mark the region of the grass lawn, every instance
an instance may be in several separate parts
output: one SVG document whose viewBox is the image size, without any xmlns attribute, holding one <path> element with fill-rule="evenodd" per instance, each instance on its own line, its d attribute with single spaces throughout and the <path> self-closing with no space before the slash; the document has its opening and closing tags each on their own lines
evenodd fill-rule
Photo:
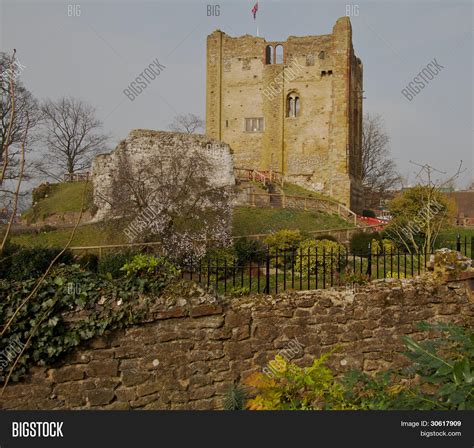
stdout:
<svg viewBox="0 0 474 448">
<path fill-rule="evenodd" d="M 124 234 L 109 226 L 102 224 L 88 224 L 77 228 L 73 241 L 70 246 L 88 246 L 112 244 L 119 244 L 128 242 Z M 26 246 L 53 246 L 57 247 L 65 245 L 69 239 L 73 229 L 69 228 L 46 232 L 42 232 L 37 234 L 33 233 L 26 233 L 12 236 L 11 240 L 14 243 Z"/>
<path fill-rule="evenodd" d="M 286 195 L 304 196 L 309 197 L 324 199 L 329 199 L 338 202 L 334 198 L 305 188 L 295 184 L 288 183 L 281 187 L 280 187 Z"/>
<path fill-rule="evenodd" d="M 283 229 L 298 229 L 302 231 L 309 231 L 351 227 L 348 223 L 338 216 L 316 211 L 307 211 L 287 209 L 273 208 L 236 207 L 234 210 L 233 223 L 233 235 L 236 236 L 267 233 Z"/>
<path fill-rule="evenodd" d="M 344 228 L 348 227 L 348 223 L 337 216 L 315 211 L 306 211 L 271 208 L 236 207 L 234 211 L 233 227 L 232 231 L 235 236 L 264 233 L 268 233 L 282 229 L 299 229 L 305 231 Z M 116 226 L 96 223 L 80 226 L 77 230 L 71 246 L 87 246 L 128 243 L 127 239 L 124 233 Z M 67 228 L 47 232 L 12 235 L 12 242 L 27 246 L 64 246 L 72 233 L 72 228 Z"/>
<path fill-rule="evenodd" d="M 33 222 L 39 219 L 43 219 L 54 214 L 59 214 L 67 212 L 73 212 L 80 211 L 84 189 L 86 188 L 85 204 L 87 207 L 92 191 L 92 184 L 89 182 L 86 187 L 86 182 L 71 182 L 51 185 L 51 191 L 47 197 L 43 198 L 33 207 L 25 211 L 22 215 L 25 219 Z"/>
</svg>

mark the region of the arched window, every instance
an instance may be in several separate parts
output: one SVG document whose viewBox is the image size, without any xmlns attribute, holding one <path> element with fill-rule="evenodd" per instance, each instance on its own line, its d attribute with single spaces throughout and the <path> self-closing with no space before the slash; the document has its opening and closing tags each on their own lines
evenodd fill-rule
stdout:
<svg viewBox="0 0 474 448">
<path fill-rule="evenodd" d="M 273 56 L 273 47 L 270 45 L 268 45 L 265 50 L 265 63 L 268 64 L 272 64 L 274 63 Z"/>
<path fill-rule="evenodd" d="M 324 51 L 320 51 L 319 55 L 319 59 L 323 60 L 324 58 L 325 60 L 325 53 Z"/>
<path fill-rule="evenodd" d="M 290 93 L 287 97 L 286 116 L 290 118 L 294 118 L 299 116 L 300 112 L 300 100 L 299 96 L 295 93 Z"/>
<path fill-rule="evenodd" d="M 276 64 L 282 64 L 283 62 L 284 55 L 283 46 L 281 45 L 277 45 L 275 48 L 275 58 Z"/>
</svg>

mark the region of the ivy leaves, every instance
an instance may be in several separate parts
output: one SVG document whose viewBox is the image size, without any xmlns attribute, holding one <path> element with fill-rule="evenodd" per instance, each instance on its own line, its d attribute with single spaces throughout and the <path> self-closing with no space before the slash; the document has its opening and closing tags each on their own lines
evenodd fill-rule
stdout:
<svg viewBox="0 0 474 448">
<path fill-rule="evenodd" d="M 135 324 L 142 319 L 148 308 L 152 296 L 157 296 L 173 277 L 174 273 L 163 269 L 155 274 L 138 276 L 130 275 L 122 279 L 113 279 L 98 275 L 82 269 L 77 265 L 59 265 L 44 281 L 34 297 L 19 308 L 22 303 L 35 286 L 35 279 L 16 281 L 0 279 L 0 321 L 3 325 L 19 310 L 8 330 L 0 339 L 0 349 L 5 349 L 16 340 L 26 343 L 30 337 L 28 346 L 17 363 L 11 379 L 17 381 L 34 365 L 49 365 L 81 343 L 103 334 L 107 331 Z M 15 360 L 13 359 L 0 373 L 0 380 L 4 381 Z"/>
</svg>

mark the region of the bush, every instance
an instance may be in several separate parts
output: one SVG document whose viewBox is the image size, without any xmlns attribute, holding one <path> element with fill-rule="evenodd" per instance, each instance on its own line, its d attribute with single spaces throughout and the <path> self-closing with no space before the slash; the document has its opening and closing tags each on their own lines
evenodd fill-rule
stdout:
<svg viewBox="0 0 474 448">
<path fill-rule="evenodd" d="M 277 250 L 280 252 L 296 250 L 303 238 L 299 230 L 292 230 L 284 229 L 273 233 L 265 238 L 264 243 L 269 246 L 269 250 L 271 254 L 276 254 Z"/>
<path fill-rule="evenodd" d="M 32 191 L 32 197 L 33 203 L 39 202 L 42 199 L 46 197 L 51 194 L 53 190 L 53 186 L 58 184 L 51 184 L 47 182 L 43 184 L 41 184 Z"/>
<path fill-rule="evenodd" d="M 8 254 L 2 269 L 3 278 L 15 280 L 24 280 L 41 276 L 47 269 L 53 260 L 62 250 L 62 248 L 45 248 L 41 247 L 31 248 L 26 248 L 19 246 L 12 246 L 6 253 Z M 57 261 L 56 263 L 71 264 L 75 261 L 73 255 L 70 251 L 66 250 Z"/>
<path fill-rule="evenodd" d="M 365 209 L 362 212 L 362 216 L 364 217 L 375 218 L 377 217 L 375 212 L 373 210 Z"/>
<path fill-rule="evenodd" d="M 473 386 L 474 382 L 474 334 L 472 329 L 441 323 L 435 324 L 419 323 L 419 329 L 426 332 L 438 332 L 438 337 L 419 342 L 407 337 L 402 338 L 408 351 L 403 354 L 411 361 L 411 365 L 397 371 L 389 370 L 380 372 L 372 376 L 357 370 L 348 371 L 341 379 L 336 379 L 334 374 L 325 364 L 328 354 L 316 359 L 310 367 L 303 368 L 288 362 L 281 356 L 276 356 L 278 368 L 271 371 L 271 375 L 256 373 L 246 381 L 256 392 L 256 396 L 247 401 L 247 408 L 254 410 L 317 410 L 321 409 L 390 410 L 474 410 Z"/>
<path fill-rule="evenodd" d="M 300 243 L 296 256 L 296 264 L 297 268 L 302 267 L 303 272 L 307 272 L 309 267 L 310 273 L 322 272 L 324 262 L 326 266 L 326 272 L 330 272 L 332 266 L 334 272 L 341 271 L 346 264 L 346 249 L 343 244 L 328 240 L 306 240 Z M 310 255 L 308 258 L 308 250 Z"/>
<path fill-rule="evenodd" d="M 313 238 L 315 240 L 326 240 L 336 242 L 338 242 L 338 239 L 335 237 L 331 235 L 327 234 L 322 234 L 324 235 L 319 235 Z"/>
<path fill-rule="evenodd" d="M 97 255 L 93 254 L 84 254 L 84 255 L 80 257 L 78 261 L 80 266 L 84 269 L 88 270 L 95 273 L 99 270 L 98 269 L 99 259 Z"/>
<path fill-rule="evenodd" d="M 253 375 L 247 381 L 247 385 L 258 390 L 258 395 L 247 402 L 248 410 L 296 410 L 351 409 L 350 405 L 344 402 L 344 389 L 337 381 L 333 373 L 325 364 L 329 354 L 324 354 L 320 358 L 316 358 L 311 366 L 304 368 L 288 362 L 281 356 L 277 355 L 275 359 L 280 367 L 272 372 L 273 378 L 260 372 Z"/>
<path fill-rule="evenodd" d="M 150 275 L 156 275 L 160 273 L 168 275 L 169 274 L 174 276 L 178 275 L 179 271 L 174 265 L 163 258 L 159 258 L 149 254 L 137 254 L 127 263 L 120 270 L 125 271 L 128 276 L 133 276 L 146 277 Z"/>
<path fill-rule="evenodd" d="M 397 249 L 397 248 L 394 242 L 388 239 L 383 239 L 379 240 L 373 239 L 371 243 L 371 248 L 372 254 L 379 254 L 386 253 L 384 254 L 396 253 Z"/>
<path fill-rule="evenodd" d="M 265 249 L 261 242 L 257 240 L 253 240 L 246 238 L 239 238 L 234 244 L 234 249 L 237 259 L 238 265 L 244 265 L 248 264 L 252 261 L 263 261 L 265 253 Z"/>
<path fill-rule="evenodd" d="M 118 278 L 124 276 L 125 272 L 121 270 L 124 265 L 132 259 L 135 254 L 134 252 L 127 250 L 126 251 L 112 252 L 105 255 L 99 259 L 98 268 L 99 274 L 105 275 L 109 274 L 113 278 Z"/>
<path fill-rule="evenodd" d="M 359 233 L 355 233 L 351 236 L 350 243 L 350 249 L 351 253 L 360 256 L 369 256 L 369 244 L 372 244 L 373 239 L 378 240 L 380 239 L 378 232 L 367 233 L 361 232 L 357 232 Z"/>
</svg>

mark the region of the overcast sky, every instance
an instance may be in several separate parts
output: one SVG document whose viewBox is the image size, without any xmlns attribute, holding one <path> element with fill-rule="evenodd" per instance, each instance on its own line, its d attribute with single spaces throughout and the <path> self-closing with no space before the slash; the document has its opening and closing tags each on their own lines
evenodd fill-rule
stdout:
<svg viewBox="0 0 474 448">
<path fill-rule="evenodd" d="M 214 1 L 110 1 L 96 2 L 75 0 L 80 6 L 80 16 L 68 16 L 68 2 L 16 1 L 2 1 L 0 49 L 9 52 L 15 47 L 20 61 L 26 67 L 22 74 L 23 83 L 38 99 L 57 98 L 64 95 L 77 97 L 95 106 L 106 131 L 112 135 L 111 149 L 134 128 L 165 129 L 177 113 L 190 113 L 205 116 L 205 75 L 206 36 L 218 28 L 233 36 L 256 33 L 256 27 L 251 12 L 254 0 Z M 358 16 L 351 17 L 355 51 L 364 64 L 364 111 L 382 114 L 391 139 L 391 150 L 401 173 L 413 175 L 416 168 L 408 160 L 429 163 L 438 169 L 453 173 L 462 158 L 466 169 L 458 185 L 464 188 L 473 178 L 473 5 L 469 2 L 445 1 L 352 2 L 358 5 Z M 319 2 L 275 1 L 264 0 L 259 2 L 258 20 L 260 35 L 268 40 L 285 40 L 288 35 L 312 35 L 329 34 L 337 18 L 346 15 L 346 1 Z M 132 102 L 123 94 L 123 90 L 156 58 L 167 68 Z M 434 57 L 444 69 L 410 102 L 400 92 Z M 220 4 L 220 16 L 207 16 L 207 4 Z"/>
</svg>

